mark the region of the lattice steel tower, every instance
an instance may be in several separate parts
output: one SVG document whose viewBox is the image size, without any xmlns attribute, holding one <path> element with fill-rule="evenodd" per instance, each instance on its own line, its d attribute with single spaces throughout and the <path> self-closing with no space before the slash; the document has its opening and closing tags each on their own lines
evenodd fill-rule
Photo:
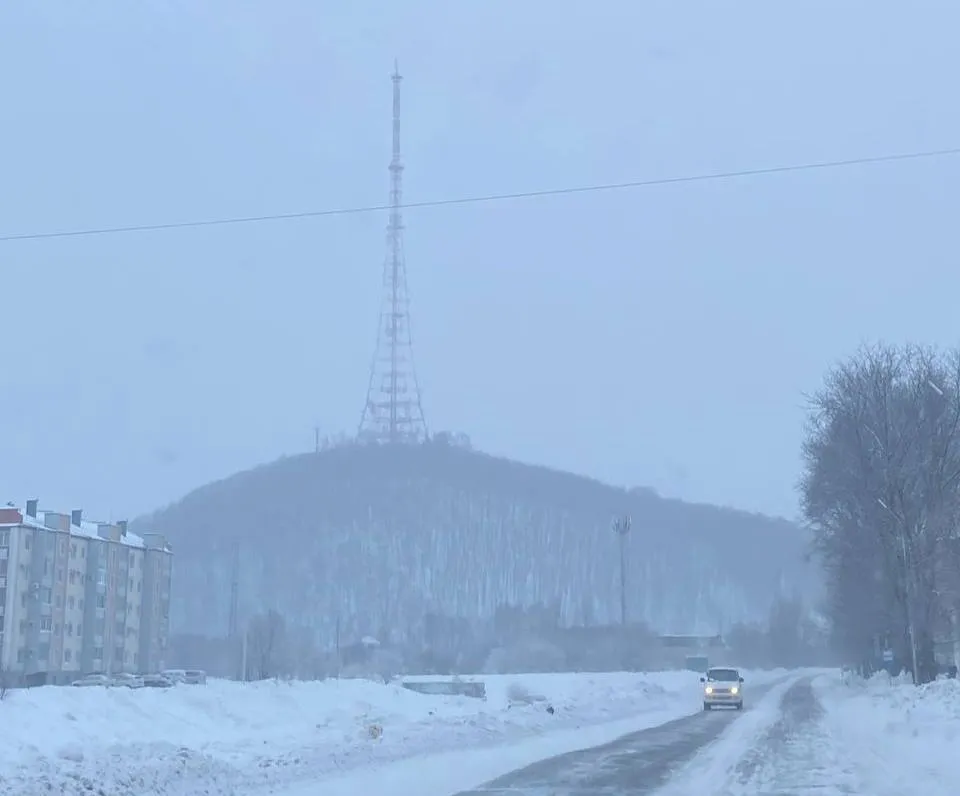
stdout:
<svg viewBox="0 0 960 796">
<path fill-rule="evenodd" d="M 366 400 L 358 431 L 360 441 L 382 443 L 415 443 L 425 440 L 428 434 L 414 362 L 410 326 L 409 304 L 403 243 L 403 226 L 401 213 L 403 168 L 400 151 L 400 85 L 402 80 L 395 62 L 393 82 L 392 158 L 389 167 L 390 179 L 389 216 L 387 228 L 387 250 L 383 271 L 382 288 L 383 294 L 380 312 L 376 348 L 371 368 Z"/>
</svg>

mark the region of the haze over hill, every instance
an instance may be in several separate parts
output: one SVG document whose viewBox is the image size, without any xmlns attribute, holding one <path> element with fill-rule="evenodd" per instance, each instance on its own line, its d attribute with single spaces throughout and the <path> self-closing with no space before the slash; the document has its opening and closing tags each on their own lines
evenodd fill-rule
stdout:
<svg viewBox="0 0 960 796">
<path fill-rule="evenodd" d="M 613 514 L 629 511 L 634 521 L 628 544 L 628 616 L 666 632 L 715 632 L 737 621 L 765 618 L 775 596 L 785 590 L 811 594 L 815 577 L 803 558 L 807 536 L 789 522 L 739 511 L 664 499 L 647 489 L 621 490 L 584 477 L 518 463 L 436 441 L 419 446 L 344 446 L 283 459 L 199 488 L 172 506 L 135 522 L 167 534 L 177 554 L 171 623 L 176 631 L 220 635 L 227 631 L 235 543 L 239 545 L 239 613 L 242 620 L 266 608 L 276 608 L 291 622 L 317 629 L 321 642 L 332 643 L 338 618 L 345 636 L 407 634 L 415 630 L 428 612 L 465 617 L 490 617 L 501 603 L 558 605 L 564 622 L 574 624 L 611 622 L 619 619 L 619 552 L 610 524 Z"/>
<path fill-rule="evenodd" d="M 23 123 L 7 125 L 0 227 L 12 234 L 368 206 L 386 201 L 393 58 L 403 71 L 404 196 L 411 201 L 687 176 L 954 146 L 960 138 L 960 109 L 951 102 L 960 4 L 944 2 L 643 2 L 567 3 L 533 0 L 238 3 L 234 0 L 86 3 L 48 1 L 0 3 L 0 71 L 18 78 L 5 86 L 5 101 Z M 466 428 L 484 450 L 583 472 L 617 484 L 650 484 L 664 494 L 795 517 L 803 393 L 862 339 L 921 339 L 948 345 L 956 338 L 953 195 L 960 159 L 942 159 L 409 211 L 406 238 L 417 362 L 430 426 Z M 384 216 L 373 213 L 284 222 L 3 243 L 3 284 L 6 328 L 31 330 L 20 344 L 7 343 L 0 383 L 5 500 L 40 492 L 49 505 L 82 507 L 88 516 L 128 518 L 170 502 L 196 485 L 312 446 L 314 429 L 355 431 L 368 373 L 384 255 Z"/>
</svg>

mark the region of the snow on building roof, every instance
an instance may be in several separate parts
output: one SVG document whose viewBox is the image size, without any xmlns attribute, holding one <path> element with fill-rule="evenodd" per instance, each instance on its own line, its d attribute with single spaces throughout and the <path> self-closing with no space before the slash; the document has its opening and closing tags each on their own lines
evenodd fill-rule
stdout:
<svg viewBox="0 0 960 796">
<path fill-rule="evenodd" d="M 94 539 L 113 541 L 107 531 L 106 535 L 100 533 L 101 528 L 114 528 L 119 527 L 113 523 L 105 523 L 89 520 L 82 520 L 79 526 L 71 524 L 71 535 L 83 536 Z M 138 548 L 145 547 L 144 540 L 138 535 L 130 533 L 129 531 L 121 530 L 119 542 L 125 545 Z"/>
<path fill-rule="evenodd" d="M 133 548 L 144 549 L 155 545 L 148 545 L 143 536 L 126 530 L 123 524 L 100 522 L 92 520 L 82 519 L 79 525 L 73 523 L 71 513 L 38 510 L 35 517 L 30 517 L 25 509 L 8 504 L 9 512 L 15 512 L 16 517 L 4 517 L 0 522 L 0 527 L 10 527 L 21 526 L 47 530 L 60 530 L 60 523 L 53 522 L 48 526 L 46 514 L 65 517 L 70 520 L 69 531 L 70 535 L 95 540 L 112 542 Z M 119 532 L 118 539 L 111 538 L 110 529 Z M 167 551 L 168 547 L 164 542 L 163 549 Z"/>
</svg>

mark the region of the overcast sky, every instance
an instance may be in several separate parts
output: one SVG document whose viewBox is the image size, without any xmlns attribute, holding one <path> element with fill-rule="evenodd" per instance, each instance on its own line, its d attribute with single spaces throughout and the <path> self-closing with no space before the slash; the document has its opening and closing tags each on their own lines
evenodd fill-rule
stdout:
<svg viewBox="0 0 960 796">
<path fill-rule="evenodd" d="M 403 131 L 408 201 L 707 173 L 960 146 L 960 112 L 953 97 L 960 68 L 960 3 L 882 0 L 747 2 L 438 0 L 93 2 L 14 0 L 0 5 L 0 235 L 371 205 L 386 201 L 392 64 L 395 56 L 405 77 Z M 955 233 L 960 157 L 407 212 L 406 247 L 417 363 L 430 428 L 466 431 L 480 449 L 689 499 L 794 516 L 804 400 L 830 364 L 872 338 L 954 344 L 960 280 Z M 356 431 L 376 329 L 385 218 L 376 213 L 236 226 L 0 243 L 0 497 L 118 519 L 156 508 L 215 478 L 313 446 L 315 424 L 328 433 Z"/>
</svg>

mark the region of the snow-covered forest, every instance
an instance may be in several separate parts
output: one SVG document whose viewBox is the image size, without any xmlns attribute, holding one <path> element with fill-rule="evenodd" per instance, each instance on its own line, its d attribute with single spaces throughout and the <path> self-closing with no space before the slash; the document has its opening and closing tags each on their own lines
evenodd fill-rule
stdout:
<svg viewBox="0 0 960 796">
<path fill-rule="evenodd" d="M 286 458 L 196 490 L 180 502 L 135 524 L 168 534 L 175 552 L 172 622 L 174 631 L 223 636 L 228 630 L 232 572 L 239 571 L 238 605 L 240 622 L 271 607 L 296 625 L 314 628 L 321 643 L 332 644 L 338 626 L 345 639 L 369 635 L 398 641 L 419 634 L 427 614 L 488 619 L 500 605 L 542 605 L 557 608 L 565 625 L 598 624 L 620 620 L 619 545 L 611 526 L 612 517 L 629 512 L 633 520 L 626 547 L 628 618 L 664 632 L 717 632 L 739 621 L 764 620 L 777 594 L 814 594 L 817 577 L 814 565 L 803 563 L 808 539 L 794 524 L 757 515 L 664 499 L 646 489 L 620 490 L 586 478 L 491 457 L 444 441 L 417 446 L 375 447 L 345 444 L 315 453 Z"/>
</svg>

